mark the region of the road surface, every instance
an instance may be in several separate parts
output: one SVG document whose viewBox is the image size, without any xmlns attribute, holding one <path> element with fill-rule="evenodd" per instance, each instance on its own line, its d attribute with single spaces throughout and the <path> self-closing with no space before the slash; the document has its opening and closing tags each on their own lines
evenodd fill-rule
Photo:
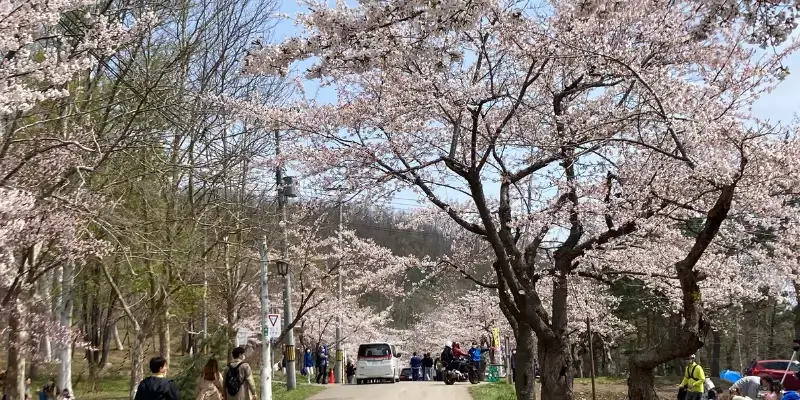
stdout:
<svg viewBox="0 0 800 400">
<path fill-rule="evenodd" d="M 330 386 L 318 394 L 310 398 L 310 400 L 445 400 L 472 400 L 468 390 L 471 385 L 467 383 L 458 383 L 449 387 L 442 382 L 401 382 L 393 384 L 342 385 Z"/>
</svg>

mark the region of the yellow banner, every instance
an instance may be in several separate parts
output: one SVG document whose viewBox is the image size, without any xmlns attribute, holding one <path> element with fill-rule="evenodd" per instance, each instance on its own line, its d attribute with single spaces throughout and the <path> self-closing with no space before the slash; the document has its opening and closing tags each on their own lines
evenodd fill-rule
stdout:
<svg viewBox="0 0 800 400">
<path fill-rule="evenodd" d="M 499 328 L 495 327 L 492 331 L 493 339 L 492 347 L 498 347 L 500 343 Z"/>
</svg>

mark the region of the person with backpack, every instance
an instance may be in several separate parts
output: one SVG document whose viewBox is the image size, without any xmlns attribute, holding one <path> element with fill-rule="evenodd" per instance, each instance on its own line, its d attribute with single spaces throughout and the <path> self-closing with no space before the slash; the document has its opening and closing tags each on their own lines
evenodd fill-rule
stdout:
<svg viewBox="0 0 800 400">
<path fill-rule="evenodd" d="M 150 370 L 153 375 L 141 381 L 138 386 L 134 400 L 180 400 L 179 390 L 173 381 L 166 378 L 167 368 L 167 363 L 165 359 L 161 357 L 155 357 L 150 360 L 149 365 Z"/>
<path fill-rule="evenodd" d="M 245 358 L 245 349 L 242 347 L 235 347 L 232 352 L 233 359 L 226 370 L 224 382 L 225 393 L 227 400 L 257 400 L 256 388 L 251 367 L 248 363 L 244 362 Z"/>
<path fill-rule="evenodd" d="M 696 363 L 696 359 L 695 355 L 691 355 L 688 360 L 689 362 L 685 370 L 683 379 L 680 385 L 681 389 L 681 392 L 685 393 L 684 398 L 686 400 L 702 400 L 705 392 L 704 384 L 705 382 L 705 374 L 703 369 L 700 365 Z"/>
</svg>

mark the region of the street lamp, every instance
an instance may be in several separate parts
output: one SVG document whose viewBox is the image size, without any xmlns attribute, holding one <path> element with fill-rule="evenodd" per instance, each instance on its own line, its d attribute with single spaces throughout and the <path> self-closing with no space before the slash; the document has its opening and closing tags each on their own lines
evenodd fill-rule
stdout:
<svg viewBox="0 0 800 400">
<path fill-rule="evenodd" d="M 288 274 L 289 264 L 282 260 L 278 260 L 277 262 L 276 260 L 276 267 L 278 274 L 284 277 Z"/>
</svg>

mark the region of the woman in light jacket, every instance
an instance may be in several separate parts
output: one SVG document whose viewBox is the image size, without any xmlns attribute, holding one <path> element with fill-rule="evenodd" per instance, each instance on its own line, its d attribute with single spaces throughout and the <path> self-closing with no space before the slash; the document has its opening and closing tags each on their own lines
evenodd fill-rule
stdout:
<svg viewBox="0 0 800 400">
<path fill-rule="evenodd" d="M 222 393 L 222 388 L 223 382 L 222 377 L 217 360 L 214 358 L 210 358 L 201 371 L 201 376 L 197 378 L 195 395 L 197 399 L 208 400 L 224 400 Z"/>
</svg>

